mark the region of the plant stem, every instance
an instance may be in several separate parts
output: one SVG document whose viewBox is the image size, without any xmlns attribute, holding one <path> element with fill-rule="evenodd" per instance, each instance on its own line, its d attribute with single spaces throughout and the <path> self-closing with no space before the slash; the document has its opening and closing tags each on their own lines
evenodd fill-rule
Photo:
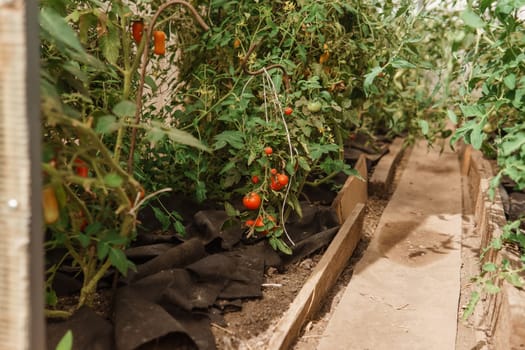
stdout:
<svg viewBox="0 0 525 350">
<path fill-rule="evenodd" d="M 57 310 L 53 310 L 45 309 L 44 312 L 46 318 L 59 319 L 67 319 L 72 316 L 73 313 L 69 311 Z"/>
<path fill-rule="evenodd" d="M 101 278 L 103 277 L 106 272 L 111 266 L 111 262 L 109 257 L 105 262 L 92 277 L 88 280 L 84 278 L 84 284 L 82 288 L 79 300 L 77 305 L 77 309 L 85 305 L 90 305 L 98 283 Z"/>
<path fill-rule="evenodd" d="M 157 20 L 161 13 L 168 7 L 178 4 L 186 6 L 190 11 L 199 24 L 204 30 L 208 31 L 210 28 L 204 21 L 193 6 L 187 2 L 182 0 L 171 0 L 160 6 L 154 15 L 147 29 L 145 37 L 141 40 L 144 42 L 144 49 L 142 53 L 142 66 L 136 96 L 136 111 L 134 119 L 134 124 L 139 124 L 142 111 L 142 98 L 147 67 L 149 60 L 149 43 Z M 131 137 L 127 168 L 128 173 L 133 174 L 133 157 L 135 149 L 137 129 L 133 127 Z"/>
</svg>

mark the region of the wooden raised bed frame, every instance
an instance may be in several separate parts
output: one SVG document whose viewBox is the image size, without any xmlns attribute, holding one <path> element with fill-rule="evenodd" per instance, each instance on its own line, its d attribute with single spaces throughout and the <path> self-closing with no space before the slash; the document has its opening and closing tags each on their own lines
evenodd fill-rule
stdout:
<svg viewBox="0 0 525 350">
<path fill-rule="evenodd" d="M 481 152 L 474 150 L 470 145 L 464 147 L 461 153 L 461 166 L 462 174 L 466 177 L 474 211 L 474 221 L 476 226 L 477 234 L 481 235 L 481 250 L 485 249 L 493 239 L 502 235 L 502 227 L 506 224 L 506 220 L 500 193 L 496 188 L 494 199 L 490 199 L 488 193 L 490 180 L 495 175 L 489 161 L 483 158 Z M 491 342 L 495 349 L 520 349 L 525 348 L 525 328 L 522 323 L 525 316 L 525 292 L 504 281 L 500 284 L 501 291 L 496 294 L 490 294 L 482 301 L 483 307 L 481 314 L 483 325 L 490 333 Z M 504 247 L 501 251 L 490 250 L 484 257 L 482 263 L 491 262 L 498 264 L 504 259 L 509 260 L 512 266 L 517 267 L 521 265 L 520 258 L 513 252 Z"/>
</svg>

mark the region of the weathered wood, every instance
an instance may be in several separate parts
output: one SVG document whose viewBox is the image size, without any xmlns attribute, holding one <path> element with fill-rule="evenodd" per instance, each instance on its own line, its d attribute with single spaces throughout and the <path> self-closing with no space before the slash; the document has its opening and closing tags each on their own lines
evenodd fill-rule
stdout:
<svg viewBox="0 0 525 350">
<path fill-rule="evenodd" d="M 39 349 L 44 347 L 44 299 L 44 277 L 41 210 L 41 163 L 40 141 L 38 48 L 37 3 L 31 1 L 12 0 L 0 2 L 0 181 L 0 306 L 0 349 Z"/>
<path fill-rule="evenodd" d="M 361 237 L 362 228 L 364 216 L 364 203 L 357 203 L 352 211 L 346 219 L 334 239 L 293 302 L 278 324 L 266 348 L 269 350 L 285 350 L 289 349 L 299 335 L 303 326 L 318 310 L 323 303 L 322 302 L 334 284 L 345 267 L 355 248 Z M 348 191 L 346 195 L 351 195 Z"/>
<path fill-rule="evenodd" d="M 371 177 L 368 186 L 370 194 L 382 198 L 388 198 L 390 190 L 394 177 L 396 168 L 404 152 L 403 143 L 403 139 L 399 138 L 396 138 L 389 147 L 388 153 L 381 158 L 377 164 Z"/>
<path fill-rule="evenodd" d="M 492 341 L 496 349 L 517 349 L 525 347 L 525 333 L 522 322 L 525 311 L 525 291 L 518 289 L 505 281 L 500 283 L 501 292 L 494 294 L 489 294 L 483 302 L 483 313 L 485 325 L 491 333 Z M 490 199 L 488 194 L 490 179 L 494 176 L 490 163 L 482 156 L 481 152 L 473 150 L 470 157 L 468 175 L 472 195 L 475 199 L 474 207 L 475 211 L 474 218 L 478 232 L 481 236 L 481 249 L 485 249 L 494 239 L 501 236 L 503 226 L 507 223 L 499 190 L 496 187 L 494 198 Z M 486 253 L 482 262 L 492 262 L 500 265 L 504 259 L 510 261 L 512 266 L 517 267 L 522 264 L 517 253 L 510 251 L 507 247 L 503 247 L 501 251 L 490 250 Z"/>
<path fill-rule="evenodd" d="M 467 176 L 468 174 L 470 169 L 470 165 L 472 153 L 472 146 L 470 145 L 463 145 L 459 155 L 461 166 L 460 165 L 461 175 Z"/>
<path fill-rule="evenodd" d="M 367 172 L 366 157 L 362 154 L 354 167 L 358 172 L 362 179 L 352 176 L 348 177 L 343 187 L 339 192 L 332 204 L 332 208 L 334 208 L 337 214 L 340 223 L 343 223 L 353 210 L 358 203 L 366 203 L 368 198 L 367 185 Z"/>
</svg>

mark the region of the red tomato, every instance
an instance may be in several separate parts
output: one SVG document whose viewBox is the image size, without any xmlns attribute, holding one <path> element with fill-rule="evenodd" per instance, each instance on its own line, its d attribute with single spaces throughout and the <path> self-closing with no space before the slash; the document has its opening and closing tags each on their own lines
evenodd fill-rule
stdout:
<svg viewBox="0 0 525 350">
<path fill-rule="evenodd" d="M 255 218 L 255 224 L 254 222 L 255 227 L 263 227 L 264 225 L 263 219 L 259 216 L 258 216 L 256 220 Z"/>
<path fill-rule="evenodd" d="M 86 162 L 81 159 L 77 158 L 74 162 L 76 166 L 76 174 L 81 177 L 88 177 L 89 169 Z"/>
<path fill-rule="evenodd" d="M 144 28 L 144 22 L 141 20 L 136 20 L 132 22 L 132 34 L 134 41 L 138 44 L 141 42 Z"/>
<path fill-rule="evenodd" d="M 272 175 L 276 175 L 277 173 L 277 169 L 273 168 L 270 170 L 270 172 Z"/>
<path fill-rule="evenodd" d="M 256 184 L 260 182 L 258 181 L 260 181 L 258 176 L 257 175 L 253 175 L 251 179 L 252 183 Z"/>
<path fill-rule="evenodd" d="M 254 210 L 258 209 L 262 202 L 261 198 L 259 194 L 255 192 L 251 192 L 249 193 L 243 197 L 243 205 L 249 210 Z"/>
<path fill-rule="evenodd" d="M 284 114 L 287 115 L 291 115 L 293 113 L 293 109 L 290 107 L 285 107 L 284 110 Z"/>
<path fill-rule="evenodd" d="M 266 147 L 265 146 L 264 151 L 266 155 L 271 155 L 273 153 L 273 149 L 270 147 Z"/>
<path fill-rule="evenodd" d="M 289 181 L 289 177 L 285 174 L 277 174 L 276 179 L 278 183 L 284 186 L 286 186 L 287 185 Z"/>
<path fill-rule="evenodd" d="M 251 227 L 255 225 L 255 221 L 251 219 L 250 219 L 246 221 L 245 224 L 246 226 Z"/>
<path fill-rule="evenodd" d="M 271 179 L 271 181 L 270 188 L 275 191 L 279 191 L 279 190 L 283 189 L 284 185 L 283 185 L 277 181 L 276 176 L 272 176 Z"/>
</svg>

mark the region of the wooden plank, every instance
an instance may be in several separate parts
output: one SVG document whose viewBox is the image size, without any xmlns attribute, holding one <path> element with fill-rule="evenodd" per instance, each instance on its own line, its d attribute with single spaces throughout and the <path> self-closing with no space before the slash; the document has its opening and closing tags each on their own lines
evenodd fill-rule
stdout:
<svg viewBox="0 0 525 350">
<path fill-rule="evenodd" d="M 391 185 L 395 174 L 395 170 L 404 152 L 403 144 L 404 140 L 400 138 L 396 138 L 389 147 L 389 152 L 380 159 L 376 166 L 368 184 L 370 193 L 381 198 L 387 198 L 389 195 Z"/>
<path fill-rule="evenodd" d="M 312 318 L 321 306 L 325 297 L 333 286 L 346 265 L 361 237 L 364 214 L 364 203 L 357 203 L 354 208 L 341 227 L 336 236 L 291 305 L 278 324 L 266 348 L 269 350 L 289 350 L 299 335 L 302 328 L 307 321 Z"/>
<path fill-rule="evenodd" d="M 333 202 L 332 205 L 336 212 L 340 223 L 342 224 L 350 214 L 358 203 L 366 203 L 368 198 L 367 187 L 367 172 L 366 157 L 362 154 L 356 163 L 354 167 L 362 178 L 362 180 L 354 176 L 349 176 Z"/>
<path fill-rule="evenodd" d="M 505 281 L 499 284 L 501 291 L 495 294 L 488 294 L 483 302 L 484 323 L 491 333 L 492 341 L 496 349 L 512 349 L 525 348 L 525 331 L 522 324 L 523 316 L 525 312 L 525 291 L 516 288 Z M 494 238 L 501 236 L 503 226 L 507 223 L 500 194 L 499 189 L 495 188 L 495 195 L 493 201 L 488 197 L 489 181 L 494 176 L 490 163 L 482 156 L 481 152 L 473 150 L 469 166 L 469 181 L 472 194 L 476 196 L 474 217 L 481 240 L 481 249 L 486 248 Z M 503 247 L 501 251 L 491 250 L 486 253 L 482 262 L 492 262 L 500 265 L 504 259 L 508 260 L 515 269 L 523 265 L 516 252 L 510 251 L 507 247 Z"/>
<path fill-rule="evenodd" d="M 37 2 L 18 0 L 0 1 L 0 164 L 0 262 L 0 349 L 39 349 L 44 347 L 44 335 L 43 232 L 41 218 L 41 177 L 41 170 L 39 98 L 38 44 L 38 33 Z"/>
<path fill-rule="evenodd" d="M 460 157 L 461 167 L 460 166 L 461 171 L 461 175 L 467 176 L 469 172 L 472 155 L 472 149 L 473 149 L 471 145 L 464 145 L 463 148 L 460 153 Z"/>
</svg>

